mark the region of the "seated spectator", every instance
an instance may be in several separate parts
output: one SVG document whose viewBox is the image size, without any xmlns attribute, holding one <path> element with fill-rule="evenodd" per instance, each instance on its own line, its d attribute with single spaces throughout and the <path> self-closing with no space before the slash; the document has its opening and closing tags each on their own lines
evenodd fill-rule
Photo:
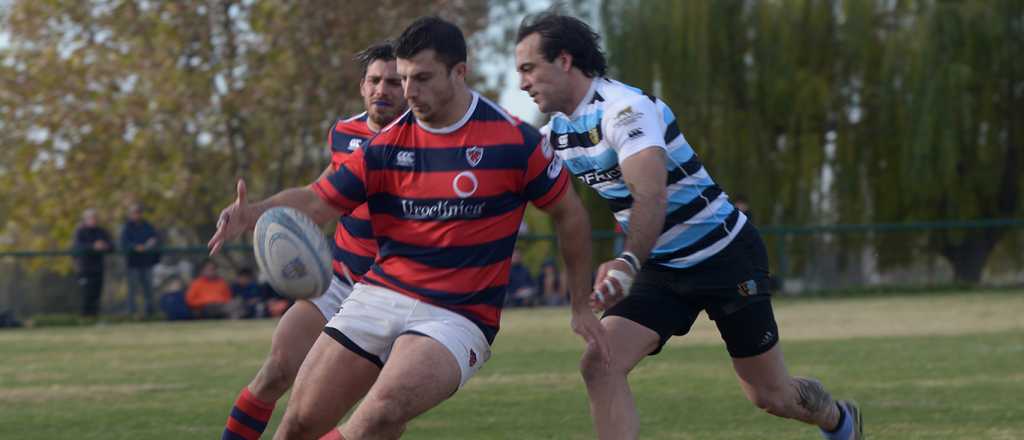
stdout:
<svg viewBox="0 0 1024 440">
<path fill-rule="evenodd" d="M 268 317 L 266 303 L 264 295 L 265 291 L 260 285 L 256 283 L 256 279 L 252 270 L 244 267 L 237 271 L 235 279 L 231 286 L 231 291 L 234 298 L 242 302 L 245 308 L 245 317 L 250 318 L 261 318 Z"/>
<path fill-rule="evenodd" d="M 240 301 L 233 300 L 230 287 L 226 281 L 218 275 L 216 262 L 208 259 L 202 263 L 199 275 L 191 282 L 185 296 L 186 303 L 198 318 L 223 318 L 238 319 L 244 315 L 244 307 Z"/>
<path fill-rule="evenodd" d="M 514 307 L 531 306 L 535 305 L 536 301 L 537 287 L 529 271 L 523 263 L 521 254 L 518 249 L 514 249 L 511 259 L 511 264 L 507 292 L 506 305 Z"/>
<path fill-rule="evenodd" d="M 172 321 L 179 320 L 190 320 L 196 318 L 193 312 L 188 306 L 185 299 L 185 289 L 170 291 L 160 295 L 159 304 L 160 309 L 168 320 Z"/>
<path fill-rule="evenodd" d="M 540 289 L 539 299 L 542 304 L 550 306 L 558 306 L 568 304 L 568 294 L 563 274 L 558 271 L 558 267 L 554 260 L 548 259 L 542 265 L 538 281 L 538 285 Z"/>
<path fill-rule="evenodd" d="M 264 275 L 261 275 L 259 282 L 263 297 L 267 307 L 267 312 L 269 317 L 281 317 L 294 302 L 294 301 L 277 293 Z"/>
</svg>

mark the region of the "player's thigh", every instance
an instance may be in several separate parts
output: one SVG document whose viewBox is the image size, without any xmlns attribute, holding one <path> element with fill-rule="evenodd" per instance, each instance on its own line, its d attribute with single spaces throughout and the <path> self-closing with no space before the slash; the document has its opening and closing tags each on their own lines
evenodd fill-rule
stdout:
<svg viewBox="0 0 1024 440">
<path fill-rule="evenodd" d="M 299 367 L 326 324 L 326 320 L 320 310 L 308 301 L 300 300 L 287 310 L 280 320 L 274 332 L 271 347 L 271 355 L 280 367 L 290 371 L 292 376 L 297 372 Z"/>
<path fill-rule="evenodd" d="M 786 368 L 779 340 L 778 329 L 769 300 L 761 300 L 748 305 L 728 315 L 715 317 L 715 321 L 732 359 L 733 365 L 742 387 L 749 394 L 754 391 L 776 390 L 789 385 L 790 378 Z"/>
<path fill-rule="evenodd" d="M 326 292 L 319 296 L 308 301 L 321 312 L 324 320 L 328 321 L 334 317 L 340 310 L 344 301 L 350 296 L 353 290 L 352 286 L 346 282 L 341 281 L 336 277 L 332 277 L 331 283 Z"/>
<path fill-rule="evenodd" d="M 307 355 L 299 370 L 288 406 L 288 411 L 308 424 L 324 425 L 323 432 L 327 432 L 333 426 L 340 421 L 352 406 L 365 395 L 376 379 L 380 371 L 377 365 L 350 350 L 325 333 L 320 335 Z"/>
<path fill-rule="evenodd" d="M 402 334 L 412 333 L 428 337 L 439 343 L 448 350 L 458 365 L 460 372 L 460 387 L 476 374 L 479 370 L 491 357 L 491 346 L 481 328 L 467 318 L 452 311 L 425 303 L 420 303 L 409 317 L 407 326 L 403 329 Z"/>
<path fill-rule="evenodd" d="M 391 419 L 397 423 L 403 423 L 439 404 L 452 395 L 459 387 L 462 373 L 459 364 L 449 349 L 433 338 L 417 334 L 407 333 L 397 339 L 389 357 L 377 381 L 349 422 L 356 425 L 365 423 L 369 420 Z"/>
<path fill-rule="evenodd" d="M 689 332 L 701 309 L 701 304 L 672 292 L 672 285 L 677 279 L 675 274 L 645 269 L 639 274 L 630 291 L 629 295 L 607 310 L 601 320 L 609 330 L 624 333 L 624 337 L 620 338 L 619 347 L 613 346 L 612 350 L 625 350 L 627 354 L 633 350 L 645 351 L 644 355 L 657 355 L 670 337 L 684 335 Z M 649 333 L 640 331 L 637 325 L 653 332 L 656 337 L 652 345 Z M 630 337 L 640 338 L 631 341 Z M 608 328 L 613 324 L 616 328 Z M 613 357 L 619 354 L 615 351 Z M 635 360 L 640 361 L 641 356 Z"/>
</svg>

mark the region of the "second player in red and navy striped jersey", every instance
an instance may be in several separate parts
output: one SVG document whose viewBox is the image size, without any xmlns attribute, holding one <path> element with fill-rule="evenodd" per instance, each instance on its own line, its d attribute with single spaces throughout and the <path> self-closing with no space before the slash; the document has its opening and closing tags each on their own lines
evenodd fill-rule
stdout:
<svg viewBox="0 0 1024 440">
<path fill-rule="evenodd" d="M 333 124 L 328 134 L 328 146 L 331 152 L 331 165 L 324 171 L 323 176 L 336 171 L 342 162 L 351 154 L 362 147 L 379 130 L 393 121 L 406 110 L 407 106 L 401 94 L 400 81 L 393 73 L 389 73 L 379 65 L 368 62 L 375 60 L 371 56 L 392 56 L 391 51 L 385 54 L 365 52 L 362 56 L 367 58 L 361 61 L 368 65 L 360 85 L 366 111 L 352 117 L 340 119 Z M 374 238 L 367 207 L 364 205 L 339 218 L 332 245 L 332 269 L 338 279 L 356 283 L 373 263 L 377 253 L 377 244 Z"/>
<path fill-rule="evenodd" d="M 541 208 L 559 199 L 570 183 L 560 161 L 542 145 L 538 131 L 506 114 L 502 109 L 474 92 L 468 113 L 453 126 L 435 130 L 419 123 L 409 111 L 343 162 L 337 173 L 322 177 L 312 188 L 326 201 L 338 209 L 350 210 L 366 202 L 379 246 L 379 258 L 362 280 L 455 311 L 476 323 L 491 342 L 498 331 L 501 308 L 505 298 L 511 256 L 527 201 Z"/>
<path fill-rule="evenodd" d="M 373 263 L 377 253 L 377 244 L 374 239 L 367 206 L 365 204 L 353 210 L 350 214 L 339 218 L 332 245 L 332 266 L 335 276 L 342 280 L 357 282 Z M 375 133 L 367 123 L 368 113 L 364 112 L 358 115 L 336 121 L 328 135 L 328 143 L 331 153 L 331 164 L 324 174 L 326 175 L 338 170 L 341 163 L 351 154 L 363 146 Z"/>
<path fill-rule="evenodd" d="M 299 301 L 286 312 L 274 332 L 270 353 L 259 372 L 238 396 L 227 420 L 221 439 L 234 440 L 240 439 L 253 440 L 258 439 L 270 418 L 274 404 L 292 384 L 298 369 L 319 332 L 327 321 L 336 314 L 351 291 L 351 283 L 358 280 L 374 261 L 377 249 L 376 243 L 373 239 L 366 205 L 356 209 L 348 215 L 337 218 L 338 223 L 332 245 L 333 268 L 336 278 L 324 294 L 308 301 Z M 335 171 L 348 155 L 362 146 L 365 141 L 404 112 L 407 108 L 402 92 L 400 78 L 397 73 L 393 46 L 387 41 L 370 46 L 355 57 L 362 69 L 359 91 L 366 111 L 356 116 L 340 119 L 333 124 L 328 132 L 328 148 L 331 153 L 331 164 L 323 171 L 325 175 Z"/>
</svg>

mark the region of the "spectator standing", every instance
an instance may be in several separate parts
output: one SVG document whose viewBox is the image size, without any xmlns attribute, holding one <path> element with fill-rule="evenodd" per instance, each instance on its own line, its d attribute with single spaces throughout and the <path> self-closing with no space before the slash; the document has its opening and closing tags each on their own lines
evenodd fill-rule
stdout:
<svg viewBox="0 0 1024 440">
<path fill-rule="evenodd" d="M 121 247 L 126 259 L 126 276 L 128 284 L 128 312 L 132 315 L 136 315 L 136 299 L 140 291 L 143 298 L 144 316 L 148 318 L 154 314 L 153 287 L 153 268 L 160 260 L 159 248 L 160 244 L 159 236 L 155 228 L 143 218 L 143 206 L 134 203 L 129 209 L 128 217 L 122 228 L 120 237 Z"/>
<path fill-rule="evenodd" d="M 112 249 L 112 242 L 110 234 L 98 224 L 98 215 L 95 209 L 90 208 L 83 212 L 81 222 L 75 231 L 72 251 L 75 257 L 78 281 L 83 297 L 82 316 L 95 317 L 99 312 L 99 304 L 103 288 L 104 270 L 104 255 Z"/>
</svg>

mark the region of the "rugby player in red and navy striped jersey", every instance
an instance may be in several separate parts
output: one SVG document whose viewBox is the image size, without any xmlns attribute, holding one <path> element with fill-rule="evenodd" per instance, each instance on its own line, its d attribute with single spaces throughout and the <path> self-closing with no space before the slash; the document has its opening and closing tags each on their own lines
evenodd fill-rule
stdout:
<svg viewBox="0 0 1024 440">
<path fill-rule="evenodd" d="M 309 301 L 301 300 L 289 308 L 276 327 L 269 354 L 258 373 L 237 397 L 222 435 L 222 440 L 254 440 L 260 437 L 272 413 L 275 403 L 291 386 L 303 360 L 327 321 L 337 313 L 342 302 L 351 292 L 352 286 L 369 268 L 377 255 L 377 246 L 372 235 L 367 207 L 364 203 L 347 215 L 339 218 L 332 247 L 334 278 L 329 289 L 324 294 Z M 341 163 L 383 127 L 390 123 L 407 109 L 397 71 L 393 47 L 389 41 L 371 46 L 355 57 L 364 71 L 360 83 L 360 91 L 366 110 L 361 114 L 336 121 L 328 133 L 328 147 L 331 152 L 331 164 L 322 172 L 323 177 L 337 170 Z"/>
<path fill-rule="evenodd" d="M 537 131 L 517 121 L 466 86 L 466 45 L 461 29 L 437 17 L 424 17 L 410 25 L 395 44 L 399 72 L 411 112 L 403 115 L 345 161 L 338 171 L 308 187 L 288 189 L 260 203 L 248 204 L 242 196 L 223 212 L 211 245 L 215 252 L 224 241 L 252 228 L 259 215 L 271 206 L 290 205 L 321 221 L 366 202 L 380 248 L 377 260 L 314 345 L 298 374 L 286 414 L 275 438 L 315 438 L 329 431 L 325 438 L 398 438 L 408 421 L 448 398 L 486 362 L 498 327 L 516 233 L 528 201 L 552 216 L 570 278 L 573 330 L 604 353 L 607 349 L 604 333 L 588 305 L 591 268 L 589 222 L 561 164 L 550 149 L 544 148 Z M 330 429 L 363 396 L 363 401 L 340 429 Z"/>
</svg>

